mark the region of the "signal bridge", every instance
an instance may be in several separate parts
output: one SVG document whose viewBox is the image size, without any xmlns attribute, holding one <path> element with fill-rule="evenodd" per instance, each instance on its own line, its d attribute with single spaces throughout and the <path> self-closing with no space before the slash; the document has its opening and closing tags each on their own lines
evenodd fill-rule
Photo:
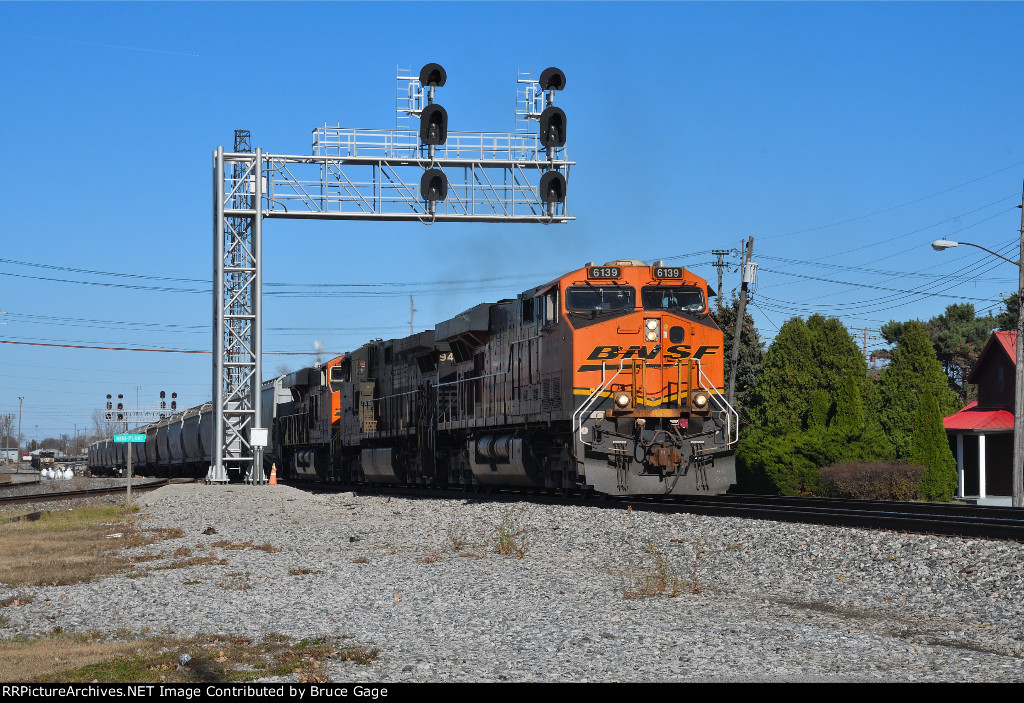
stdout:
<svg viewBox="0 0 1024 703">
<path fill-rule="evenodd" d="M 213 358 L 214 450 L 207 481 L 227 482 L 227 468 L 246 473 L 253 482 L 262 482 L 258 446 L 251 438 L 264 428 L 259 393 L 262 380 L 262 222 L 269 218 L 357 220 L 371 221 L 561 223 L 573 220 L 565 206 L 568 175 L 573 164 L 565 154 L 566 116 L 554 103 L 555 93 L 565 88 L 565 74 L 551 66 L 537 79 L 517 77 L 517 128 L 515 133 L 448 132 L 448 112 L 434 101 L 435 89 L 446 85 L 446 71 L 435 62 L 423 66 L 418 78 L 400 72 L 396 130 L 353 129 L 326 125 L 313 129 L 311 155 L 279 155 L 250 150 L 248 131 L 236 130 L 234 152 L 214 151 L 214 285 Z M 419 130 L 400 128 L 414 117 L 419 119 Z M 525 128 L 535 121 L 539 124 L 535 134 Z"/>
</svg>

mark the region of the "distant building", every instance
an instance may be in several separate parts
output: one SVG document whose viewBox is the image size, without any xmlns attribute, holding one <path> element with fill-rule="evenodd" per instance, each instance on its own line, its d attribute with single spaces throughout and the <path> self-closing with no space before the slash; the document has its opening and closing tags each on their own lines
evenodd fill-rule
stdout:
<svg viewBox="0 0 1024 703">
<path fill-rule="evenodd" d="M 958 412 L 943 419 L 957 463 L 958 473 L 958 497 L 977 500 L 979 504 L 1011 505 L 1016 355 L 1016 331 L 998 331 L 993 333 L 967 378 L 967 383 L 978 384 L 978 400 L 970 403 Z"/>
</svg>

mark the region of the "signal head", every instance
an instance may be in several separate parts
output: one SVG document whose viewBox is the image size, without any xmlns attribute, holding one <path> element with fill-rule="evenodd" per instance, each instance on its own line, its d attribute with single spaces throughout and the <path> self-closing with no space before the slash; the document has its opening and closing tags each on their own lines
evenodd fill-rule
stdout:
<svg viewBox="0 0 1024 703">
<path fill-rule="evenodd" d="M 420 138 L 422 143 L 426 145 L 441 145 L 445 143 L 447 138 L 447 128 L 448 118 L 446 110 L 440 104 L 432 104 L 425 107 L 420 115 Z"/>
<path fill-rule="evenodd" d="M 421 178 L 421 196 L 424 201 L 443 201 L 446 199 L 448 182 L 444 172 L 439 169 L 434 168 L 426 170 Z"/>
<path fill-rule="evenodd" d="M 564 202 L 565 198 L 567 183 L 565 178 L 559 171 L 548 171 L 542 177 L 540 183 L 540 201 L 546 203 Z"/>
<path fill-rule="evenodd" d="M 446 80 L 446 73 L 442 66 L 436 63 L 428 63 L 422 67 L 419 76 L 420 84 L 426 87 L 444 87 Z"/>
<path fill-rule="evenodd" d="M 561 70 L 555 67 L 550 67 L 542 71 L 538 82 L 543 90 L 562 90 L 565 85 L 565 75 Z"/>
<path fill-rule="evenodd" d="M 566 116 L 563 110 L 554 106 L 550 106 L 542 112 L 540 119 L 540 127 L 539 136 L 541 144 L 545 147 L 552 148 L 564 147 L 566 139 Z"/>
</svg>

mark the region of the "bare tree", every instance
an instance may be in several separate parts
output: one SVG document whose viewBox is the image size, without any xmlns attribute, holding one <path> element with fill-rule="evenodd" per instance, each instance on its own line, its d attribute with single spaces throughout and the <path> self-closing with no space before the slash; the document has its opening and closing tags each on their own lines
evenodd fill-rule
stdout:
<svg viewBox="0 0 1024 703">
<path fill-rule="evenodd" d="M 4 461 L 7 461 L 7 450 L 11 448 L 12 435 L 15 419 L 15 413 L 7 413 L 5 414 L 0 414 L 0 434 L 3 434 Z"/>
<path fill-rule="evenodd" d="M 103 411 L 98 408 L 93 410 L 92 416 L 92 420 L 94 427 L 94 435 L 100 438 L 108 438 L 112 437 L 114 433 L 113 424 L 105 421 Z"/>
</svg>

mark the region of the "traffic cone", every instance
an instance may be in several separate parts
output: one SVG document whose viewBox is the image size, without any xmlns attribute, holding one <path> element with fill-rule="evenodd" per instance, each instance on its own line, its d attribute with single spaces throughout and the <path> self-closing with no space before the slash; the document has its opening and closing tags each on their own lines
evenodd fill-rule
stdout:
<svg viewBox="0 0 1024 703">
<path fill-rule="evenodd" d="M 277 485 L 276 463 L 273 463 L 269 481 L 269 485 Z"/>
</svg>

